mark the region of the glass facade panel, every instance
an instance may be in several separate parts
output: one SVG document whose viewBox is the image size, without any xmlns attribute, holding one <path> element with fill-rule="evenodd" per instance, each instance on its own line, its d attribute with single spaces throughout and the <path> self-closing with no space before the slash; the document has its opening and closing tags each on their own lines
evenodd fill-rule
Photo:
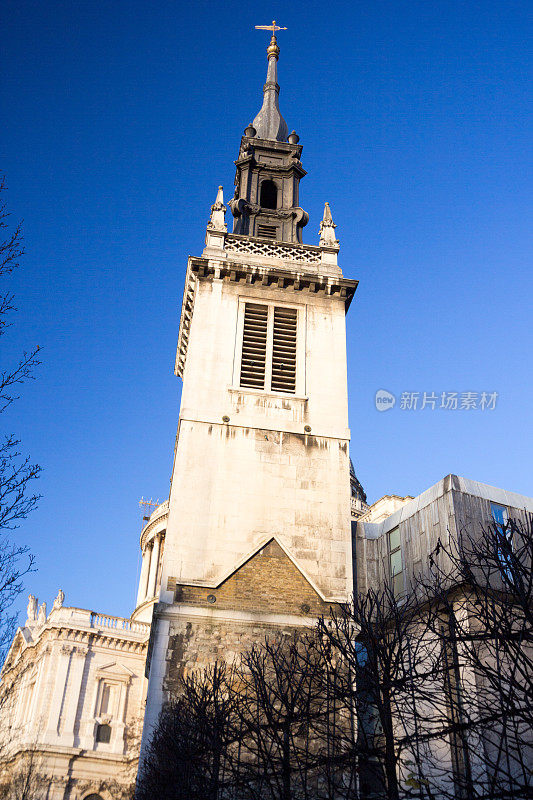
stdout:
<svg viewBox="0 0 533 800">
<path fill-rule="evenodd" d="M 389 566 L 389 574 L 391 581 L 393 591 L 395 596 L 402 594 L 404 590 L 404 582 L 401 547 L 401 540 L 399 528 L 397 527 L 391 531 L 388 535 L 389 552 L 388 556 Z"/>
<path fill-rule="evenodd" d="M 508 507 L 492 502 L 491 503 L 491 514 L 501 537 L 501 543 L 498 547 L 498 557 L 501 565 L 502 577 L 509 582 L 513 584 L 513 552 L 514 548 L 512 531 L 507 527 L 509 520 Z"/>
<path fill-rule="evenodd" d="M 397 550 L 391 554 L 390 559 L 391 575 L 400 573 L 402 570 L 402 564 L 401 551 Z"/>
<path fill-rule="evenodd" d="M 491 503 L 491 510 L 492 516 L 495 522 L 501 525 L 507 524 L 508 520 L 508 510 L 505 506 L 495 503 Z"/>
<path fill-rule="evenodd" d="M 404 578 L 403 572 L 394 576 L 393 581 L 393 591 L 396 598 L 403 593 L 404 589 Z"/>
<path fill-rule="evenodd" d="M 395 550 L 400 548 L 400 535 L 399 528 L 394 528 L 389 534 L 389 540 L 390 548 L 391 552 Z"/>
</svg>

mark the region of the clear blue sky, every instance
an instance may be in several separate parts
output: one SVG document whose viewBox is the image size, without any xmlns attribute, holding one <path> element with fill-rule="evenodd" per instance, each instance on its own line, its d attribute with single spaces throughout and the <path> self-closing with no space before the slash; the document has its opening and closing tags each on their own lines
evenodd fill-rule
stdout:
<svg viewBox="0 0 533 800">
<path fill-rule="evenodd" d="M 311 214 L 304 241 L 315 244 L 324 201 L 330 201 L 341 245 L 340 262 L 345 275 L 361 282 L 347 321 L 352 458 L 371 501 L 386 493 L 417 494 L 450 472 L 532 495 L 531 244 L 530 3 L 514 1 L 307 2 L 246 4 L 231 2 L 48 1 L 4 0 L 1 22 L 4 51 L 2 153 L 13 215 L 24 220 L 27 255 L 12 284 L 20 311 L 2 358 L 39 342 L 43 366 L 2 423 L 21 437 L 26 451 L 43 466 L 41 506 L 17 533 L 34 551 L 39 569 L 27 586 L 50 603 L 61 585 L 68 604 L 128 615 L 135 599 L 141 495 L 167 497 L 179 403 L 179 383 L 172 373 L 187 255 L 201 253 L 208 213 L 219 183 L 231 194 L 240 135 L 259 108 L 265 76 L 267 35 L 252 28 L 276 18 L 289 29 L 279 35 L 281 108 L 289 126 L 300 133 L 307 176 L 301 186 L 301 205 Z M 375 391 L 498 391 L 498 407 L 491 411 L 374 410 Z"/>
</svg>

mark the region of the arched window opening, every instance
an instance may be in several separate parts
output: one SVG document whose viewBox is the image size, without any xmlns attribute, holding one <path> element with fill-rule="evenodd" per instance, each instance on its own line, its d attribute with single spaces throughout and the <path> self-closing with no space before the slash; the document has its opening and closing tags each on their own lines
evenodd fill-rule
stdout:
<svg viewBox="0 0 533 800">
<path fill-rule="evenodd" d="M 93 793 L 85 798 L 84 800 L 103 800 L 101 796 Z"/>
<path fill-rule="evenodd" d="M 110 725 L 106 724 L 98 724 L 96 732 L 96 741 L 99 743 L 109 743 L 111 736 L 111 729 Z"/>
<path fill-rule="evenodd" d="M 264 208 L 273 209 L 277 209 L 277 185 L 271 180 L 264 180 L 261 185 L 260 198 L 260 206 Z"/>
</svg>

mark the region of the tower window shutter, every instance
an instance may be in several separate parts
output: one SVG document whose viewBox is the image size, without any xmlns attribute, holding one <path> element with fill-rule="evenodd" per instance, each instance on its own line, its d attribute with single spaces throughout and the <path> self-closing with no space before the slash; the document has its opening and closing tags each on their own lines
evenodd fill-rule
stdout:
<svg viewBox="0 0 533 800">
<path fill-rule="evenodd" d="M 257 235 L 259 238 L 276 239 L 277 235 L 277 227 L 275 226 L 264 224 L 258 224 Z"/>
<path fill-rule="evenodd" d="M 240 367 L 240 387 L 292 394 L 296 394 L 297 374 L 298 309 L 290 307 L 244 302 L 243 334 Z"/>
<path fill-rule="evenodd" d="M 268 319 L 268 306 L 250 303 L 246 303 L 245 307 L 241 364 L 240 383 L 242 387 L 265 389 L 265 377 Z"/>
<path fill-rule="evenodd" d="M 272 362 L 272 377 L 271 386 L 272 390 L 294 394 L 296 386 L 296 355 L 297 333 L 297 310 L 292 308 L 274 307 Z"/>
</svg>

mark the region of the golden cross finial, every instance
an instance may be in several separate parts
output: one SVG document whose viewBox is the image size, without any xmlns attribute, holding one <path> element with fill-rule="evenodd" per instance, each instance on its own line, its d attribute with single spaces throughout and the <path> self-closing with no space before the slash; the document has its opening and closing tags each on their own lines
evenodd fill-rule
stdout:
<svg viewBox="0 0 533 800">
<path fill-rule="evenodd" d="M 287 30 L 287 28 L 285 27 L 280 27 L 276 25 L 276 21 L 274 20 L 273 20 L 271 25 L 265 26 L 255 26 L 255 29 L 262 30 L 267 30 L 272 32 L 272 36 L 276 37 L 275 36 L 276 32 L 282 30 Z"/>
</svg>

